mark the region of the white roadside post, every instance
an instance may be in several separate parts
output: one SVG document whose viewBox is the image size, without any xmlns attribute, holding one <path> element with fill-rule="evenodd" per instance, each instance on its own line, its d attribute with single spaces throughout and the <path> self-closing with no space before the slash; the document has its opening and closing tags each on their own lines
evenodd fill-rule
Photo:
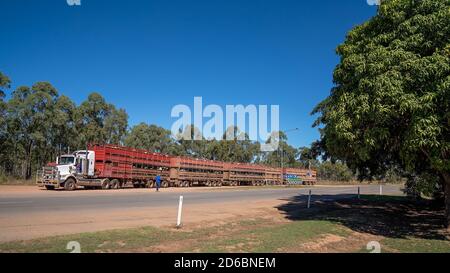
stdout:
<svg viewBox="0 0 450 273">
<path fill-rule="evenodd" d="M 312 191 L 310 190 L 309 189 L 309 193 L 307 206 L 308 210 L 310 208 L 311 198 Z"/>
<path fill-rule="evenodd" d="M 379 194 L 380 196 L 383 195 L 383 191 L 382 184 L 380 184 Z"/>
<path fill-rule="evenodd" d="M 182 212 L 183 200 L 183 196 L 180 196 L 178 210 L 177 222 L 177 226 L 175 227 L 180 228 L 181 228 L 181 222 Z"/>
</svg>

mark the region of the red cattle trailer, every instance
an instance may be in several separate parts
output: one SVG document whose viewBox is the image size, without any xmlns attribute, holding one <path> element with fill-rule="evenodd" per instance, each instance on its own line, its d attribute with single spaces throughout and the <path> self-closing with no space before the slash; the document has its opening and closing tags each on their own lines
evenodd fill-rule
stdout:
<svg viewBox="0 0 450 273">
<path fill-rule="evenodd" d="M 224 163 L 225 168 L 224 173 L 224 183 L 228 185 L 234 186 L 249 185 L 256 186 L 260 186 L 265 184 L 265 167 L 259 165 L 242 163 Z"/>
<path fill-rule="evenodd" d="M 118 179 L 121 186 L 127 183 L 131 183 L 136 187 L 153 187 L 155 178 L 159 174 L 162 179 L 162 186 L 167 187 L 169 182 L 170 156 L 151 152 L 145 150 L 129 148 L 112 145 L 94 145 L 88 148 L 95 153 L 95 177 L 99 178 Z"/>
<path fill-rule="evenodd" d="M 173 186 L 184 187 L 188 187 L 196 185 L 203 186 L 222 186 L 224 166 L 222 162 L 209 160 L 197 159 L 186 157 L 174 157 L 171 159 L 170 178 L 170 184 Z"/>
<path fill-rule="evenodd" d="M 262 166 L 265 168 L 265 184 L 268 185 L 281 185 L 282 183 L 282 169 L 280 168 L 266 166 Z"/>
</svg>

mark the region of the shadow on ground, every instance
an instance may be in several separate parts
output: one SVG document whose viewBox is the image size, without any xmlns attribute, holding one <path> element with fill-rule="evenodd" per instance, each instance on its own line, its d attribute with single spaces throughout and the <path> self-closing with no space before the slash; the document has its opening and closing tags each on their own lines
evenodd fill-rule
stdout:
<svg viewBox="0 0 450 273">
<path fill-rule="evenodd" d="M 311 208 L 307 210 L 307 195 L 301 195 L 285 200 L 287 203 L 277 207 L 289 220 L 320 220 L 340 223 L 354 231 L 392 238 L 415 238 L 441 240 L 445 240 L 447 235 L 444 229 L 444 208 L 436 207 L 432 202 L 426 201 L 418 201 L 410 200 L 405 197 L 394 197 L 371 195 L 364 195 L 359 199 L 354 195 L 313 195 L 311 203 Z"/>
</svg>

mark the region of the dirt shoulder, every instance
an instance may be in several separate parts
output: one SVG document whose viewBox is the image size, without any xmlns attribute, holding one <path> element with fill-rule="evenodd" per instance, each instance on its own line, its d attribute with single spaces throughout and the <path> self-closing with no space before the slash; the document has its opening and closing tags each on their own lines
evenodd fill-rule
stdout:
<svg viewBox="0 0 450 273">
<path fill-rule="evenodd" d="M 23 240 L 50 236 L 115 229 L 131 228 L 144 226 L 163 227 L 168 227 L 176 225 L 177 210 L 177 206 L 171 207 L 145 208 L 131 208 L 111 210 L 103 210 L 100 208 L 96 210 L 84 211 L 83 213 L 75 212 L 54 213 L 50 214 L 37 213 L 22 216 L 18 215 L 10 216 L 6 215 L 0 216 L 0 242 Z M 250 202 L 246 201 L 203 205 L 194 205 L 186 206 L 183 211 L 183 223 L 186 228 L 193 224 L 205 221 L 211 223 L 222 223 L 233 218 L 238 218 L 255 217 L 266 214 L 268 210 L 276 210 L 276 206 L 282 202 L 275 200 L 262 201 Z"/>
</svg>

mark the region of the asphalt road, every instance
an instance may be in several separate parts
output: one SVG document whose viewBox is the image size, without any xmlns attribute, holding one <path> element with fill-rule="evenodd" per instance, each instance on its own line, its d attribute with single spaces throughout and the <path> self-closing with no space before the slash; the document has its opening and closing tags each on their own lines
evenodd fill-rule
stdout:
<svg viewBox="0 0 450 273">
<path fill-rule="evenodd" d="M 37 212 L 41 213 L 64 212 L 80 212 L 92 210 L 111 210 L 127 208 L 152 208 L 172 206 L 176 205 L 180 195 L 184 195 L 184 204 L 212 204 L 232 202 L 267 200 L 287 200 L 295 196 L 302 195 L 306 196 L 311 188 L 313 194 L 312 200 L 352 198 L 357 194 L 357 186 L 345 186 L 341 187 L 321 186 L 321 187 L 301 188 L 255 189 L 240 190 L 223 188 L 215 190 L 195 190 L 189 189 L 184 192 L 179 189 L 163 189 L 158 193 L 153 190 L 142 189 L 138 190 L 96 191 L 54 192 L 42 191 L 11 196 L 11 195 L 0 194 L 0 215 L 9 215 L 7 216 L 30 214 Z M 390 185 L 384 185 L 382 194 L 391 195 L 397 195 L 402 194 L 400 186 Z M 360 194 L 379 194 L 379 185 L 362 185 Z"/>
</svg>

